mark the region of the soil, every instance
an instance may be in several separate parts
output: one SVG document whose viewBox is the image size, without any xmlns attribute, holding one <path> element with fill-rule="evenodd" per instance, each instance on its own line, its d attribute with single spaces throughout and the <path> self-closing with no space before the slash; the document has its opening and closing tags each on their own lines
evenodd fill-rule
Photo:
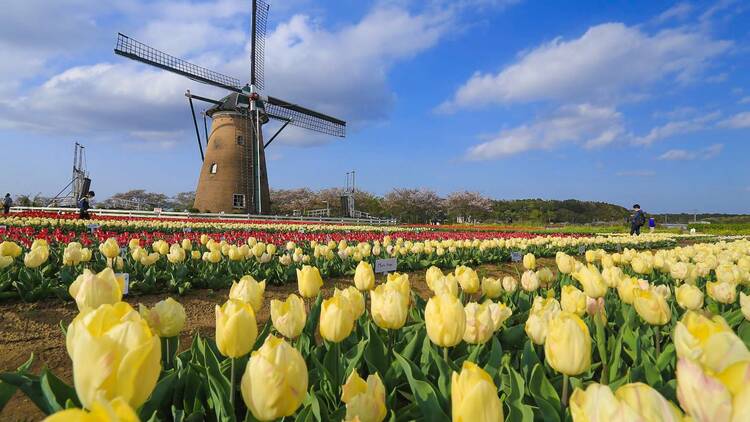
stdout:
<svg viewBox="0 0 750 422">
<path fill-rule="evenodd" d="M 34 361 L 31 372 L 38 373 L 45 366 L 64 381 L 72 385 L 72 367 L 65 348 L 65 339 L 59 325 L 67 326 L 77 313 L 75 302 L 62 303 L 56 299 L 32 303 L 0 303 L 0 372 L 14 371 L 34 354 Z M 176 299 L 183 304 L 187 315 L 186 325 L 181 335 L 181 346 L 186 348 L 195 334 L 213 338 L 215 327 L 215 306 L 223 303 L 228 295 L 228 289 L 222 290 L 193 290 Z M 41 420 L 45 415 L 19 390 L 0 413 L 0 420 L 9 421 Z M 296 282 L 279 286 L 273 285 L 266 288 L 264 306 L 256 316 L 259 327 L 268 320 L 271 299 L 283 299 L 297 290 Z M 480 276 L 491 276 L 516 275 L 523 267 L 514 264 L 484 265 L 476 268 Z M 412 290 L 424 298 L 428 298 L 430 293 L 425 282 L 425 271 L 409 273 Z M 137 309 L 139 303 L 150 306 L 165 298 L 164 293 L 154 295 L 132 296 L 123 298 Z M 330 296 L 334 287 L 346 287 L 352 283 L 350 278 L 342 277 L 327 280 L 323 288 L 324 297 Z M 557 269 L 553 259 L 538 259 L 538 265 Z M 382 276 L 378 276 L 378 282 L 382 281 Z"/>
</svg>

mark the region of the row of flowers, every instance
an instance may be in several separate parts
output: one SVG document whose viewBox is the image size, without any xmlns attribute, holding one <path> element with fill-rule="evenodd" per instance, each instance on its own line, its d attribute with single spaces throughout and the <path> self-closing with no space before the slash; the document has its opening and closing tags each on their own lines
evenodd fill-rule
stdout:
<svg viewBox="0 0 750 422">
<path fill-rule="evenodd" d="M 590 250 L 581 261 L 563 252 L 556 254 L 556 270 L 538 266 L 535 254 L 527 253 L 519 264 L 520 277 L 484 278 L 470 267 L 460 266 L 447 274 L 433 266 L 425 272 L 431 297 L 426 301 L 412 292 L 408 274 L 391 273 L 379 284 L 369 262 L 358 262 L 351 285 L 322 297 L 323 278 L 317 267 L 305 266 L 296 270 L 298 293 L 270 303 L 270 321 L 260 328 L 255 315 L 265 306 L 265 284 L 247 275 L 232 285 L 227 302 L 217 306 L 214 341 L 196 337 L 187 351 L 177 354 L 177 336 L 185 325 L 185 309 L 171 298 L 138 312 L 122 301 L 122 284 L 111 269 L 81 274 L 68 290 L 81 311 L 66 330 L 66 341 L 73 368 L 74 387 L 67 386 L 47 371 L 33 376 L 25 365 L 16 373 L 0 375 L 0 380 L 10 386 L 37 385 L 25 390 L 53 421 L 114 414 L 123 420 L 185 418 L 217 420 L 248 420 L 346 421 L 419 420 L 432 421 L 571 420 L 684 421 L 745 421 L 750 415 L 750 322 L 750 296 L 745 295 L 750 283 L 750 241 L 742 240 L 652 252 Z M 52 380 L 57 389 L 45 394 L 41 387 Z"/>
<path fill-rule="evenodd" d="M 61 233 L 33 232 L 34 240 L 6 233 L 6 239 L 0 245 L 0 298 L 19 298 L 28 301 L 54 296 L 65 299 L 65 291 L 78 273 L 87 268 L 97 271 L 107 267 L 129 275 L 129 290 L 135 293 L 166 291 L 180 294 L 191 288 L 226 288 L 234 281 L 247 273 L 275 284 L 293 279 L 295 270 L 306 264 L 317 266 L 325 277 L 353 274 L 357 263 L 364 260 L 374 264 L 377 259 L 398 258 L 398 271 L 412 271 L 430 267 L 453 268 L 459 265 L 475 265 L 510 261 L 514 253 L 530 252 L 540 256 L 552 256 L 557 252 L 578 253 L 587 248 L 605 248 L 611 250 L 660 247 L 674 244 L 674 237 L 658 234 L 635 237 L 558 237 L 554 236 L 471 238 L 467 237 L 415 240 L 390 235 L 364 238 L 351 235 L 328 236 L 299 234 L 291 236 L 261 232 L 249 237 L 244 232 L 235 236 L 230 234 L 182 233 L 175 234 L 155 233 L 122 234 L 112 237 L 100 232 L 91 237 L 86 234 L 69 236 Z"/>
</svg>

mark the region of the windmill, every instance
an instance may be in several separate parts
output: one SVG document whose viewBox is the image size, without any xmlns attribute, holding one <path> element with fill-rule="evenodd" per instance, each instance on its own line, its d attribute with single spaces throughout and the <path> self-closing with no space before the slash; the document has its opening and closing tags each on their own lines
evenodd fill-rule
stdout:
<svg viewBox="0 0 750 422">
<path fill-rule="evenodd" d="M 278 98 L 264 95 L 264 46 L 266 24 L 269 6 L 262 0 L 252 0 L 250 80 L 243 87 L 238 79 L 201 67 L 160 51 L 119 33 L 114 52 L 119 55 L 181 75 L 195 81 L 230 91 L 223 99 L 215 100 L 186 92 L 192 112 L 201 158 L 203 162 L 198 182 L 194 207 L 202 211 L 219 212 L 240 212 L 260 214 L 270 213 L 269 189 L 264 151 L 286 126 L 290 125 L 339 137 L 345 137 L 346 123 L 341 120 Z M 211 118 L 210 135 L 206 129 L 206 144 L 205 157 L 195 114 L 193 99 L 213 104 L 204 114 Z M 264 145 L 262 127 L 270 119 L 279 121 L 283 124 Z"/>
</svg>

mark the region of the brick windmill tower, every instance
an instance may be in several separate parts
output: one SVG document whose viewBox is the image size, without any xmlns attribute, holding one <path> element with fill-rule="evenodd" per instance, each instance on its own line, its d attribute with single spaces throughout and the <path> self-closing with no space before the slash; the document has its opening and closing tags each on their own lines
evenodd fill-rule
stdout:
<svg viewBox="0 0 750 422">
<path fill-rule="evenodd" d="M 341 120 L 263 93 L 264 87 L 264 45 L 268 6 L 263 0 L 252 0 L 250 81 L 243 86 L 238 79 L 201 67 L 155 49 L 119 33 L 114 52 L 119 55 L 181 75 L 193 80 L 231 91 L 225 98 L 217 100 L 186 93 L 191 107 L 200 152 L 203 162 L 198 182 L 194 207 L 201 211 L 234 213 L 265 214 L 270 213 L 269 188 L 265 156 L 265 149 L 288 124 L 338 137 L 345 136 L 346 123 Z M 205 157 L 194 110 L 193 99 L 213 104 L 205 113 L 212 120 L 210 133 L 206 130 L 206 146 Z M 284 123 L 276 133 L 264 144 L 262 127 L 270 118 Z"/>
</svg>

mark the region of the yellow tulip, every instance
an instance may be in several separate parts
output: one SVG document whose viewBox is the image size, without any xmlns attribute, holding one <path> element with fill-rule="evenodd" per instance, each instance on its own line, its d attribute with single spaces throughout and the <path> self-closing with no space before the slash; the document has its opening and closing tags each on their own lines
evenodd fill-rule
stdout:
<svg viewBox="0 0 750 422">
<path fill-rule="evenodd" d="M 681 281 L 685 280 L 689 274 L 689 268 L 686 262 L 678 262 L 670 266 L 670 274 L 673 279 Z"/>
<path fill-rule="evenodd" d="M 202 255 L 201 256 L 201 252 L 197 250 L 193 250 L 192 252 L 191 250 L 191 258 L 194 260 L 200 260 Z"/>
<path fill-rule="evenodd" d="M 544 344 L 548 333 L 548 328 L 550 320 L 556 316 L 561 310 L 559 302 L 553 298 L 542 299 L 539 295 L 534 300 L 534 301 L 524 328 L 527 335 L 534 343 L 540 345 Z"/>
<path fill-rule="evenodd" d="M 186 254 L 185 250 L 181 246 L 177 244 L 173 244 L 170 248 L 170 252 L 166 255 L 169 262 L 173 264 L 181 263 L 185 260 Z"/>
<path fill-rule="evenodd" d="M 463 306 L 457 297 L 447 294 L 443 294 L 429 299 L 425 309 L 425 320 L 427 333 L 431 341 L 438 346 L 443 347 L 451 347 L 460 343 L 466 330 L 466 315 Z"/>
<path fill-rule="evenodd" d="M 652 263 L 646 256 L 638 255 L 631 260 L 631 267 L 635 272 L 639 274 L 643 274 L 643 275 L 652 273 L 653 269 Z"/>
<path fill-rule="evenodd" d="M 433 282 L 438 279 L 444 277 L 443 273 L 439 268 L 435 266 L 431 266 L 431 267 L 427 269 L 425 276 L 426 283 L 429 288 L 434 291 Z"/>
<path fill-rule="evenodd" d="M 192 251 L 192 243 L 190 239 L 183 239 L 181 242 L 181 246 L 183 250 L 188 251 Z"/>
<path fill-rule="evenodd" d="M 483 277 L 481 285 L 483 295 L 490 299 L 494 299 L 499 297 L 502 293 L 502 282 L 500 279 L 488 277 Z"/>
<path fill-rule="evenodd" d="M 556 253 L 555 259 L 559 272 L 565 274 L 570 274 L 575 268 L 575 259 L 568 255 L 560 251 Z"/>
<path fill-rule="evenodd" d="M 552 271 L 548 267 L 544 267 L 536 271 L 537 278 L 538 278 L 541 286 L 545 288 L 550 286 L 554 278 Z"/>
<path fill-rule="evenodd" d="M 320 273 L 317 267 L 306 265 L 301 268 L 296 270 L 298 285 L 298 290 L 301 296 L 305 298 L 312 298 L 317 296 L 323 283 Z"/>
<path fill-rule="evenodd" d="M 502 326 L 507 319 L 512 315 L 512 311 L 509 307 L 502 303 L 496 303 L 489 300 L 483 302 L 488 306 L 493 323 L 494 331 L 498 331 Z"/>
<path fill-rule="evenodd" d="M 703 370 L 700 365 L 687 358 L 679 358 L 677 364 L 676 374 L 677 382 L 677 396 L 681 406 L 692 419 L 697 422 L 729 421 L 738 422 L 748 419 L 733 418 L 733 398 L 729 390 L 717 379 Z M 750 398 L 745 396 L 744 404 L 745 410 Z M 739 402 L 738 408 L 743 408 L 743 403 Z M 750 390 L 745 388 L 746 392 Z"/>
<path fill-rule="evenodd" d="M 640 421 L 639 417 L 630 407 L 625 405 L 617 399 L 608 386 L 596 383 L 592 383 L 584 390 L 576 388 L 570 398 L 570 406 L 573 421 L 577 422 L 581 421 L 585 422 L 592 421 Z"/>
<path fill-rule="evenodd" d="M 676 288 L 675 294 L 678 305 L 682 308 L 688 310 L 697 310 L 703 308 L 704 295 L 702 291 L 697 287 L 687 284 L 683 284 Z"/>
<path fill-rule="evenodd" d="M 528 270 L 523 273 L 521 279 L 521 285 L 524 291 L 528 292 L 532 292 L 536 290 L 540 287 L 540 282 L 538 277 L 536 273 L 532 270 Z"/>
<path fill-rule="evenodd" d="M 128 243 L 128 248 L 132 250 L 140 247 L 140 239 L 138 238 L 132 238 Z"/>
<path fill-rule="evenodd" d="M 275 329 L 284 336 L 290 339 L 294 339 L 300 335 L 305 325 L 307 317 L 304 302 L 296 294 L 290 294 L 285 301 L 272 300 L 270 306 L 271 319 Z"/>
<path fill-rule="evenodd" d="M 647 422 L 682 422 L 684 417 L 681 411 L 672 403 L 667 400 L 655 389 L 643 383 L 632 383 L 621 386 L 614 394 L 625 406 L 629 406 L 632 411 L 640 416 L 640 421 Z"/>
<path fill-rule="evenodd" d="M 633 304 L 634 300 L 634 290 L 639 288 L 639 283 L 637 278 L 631 277 L 622 277 L 617 286 L 618 295 L 623 303 L 629 304 Z"/>
<path fill-rule="evenodd" d="M 140 420 L 134 410 L 130 407 L 126 401 L 119 397 L 108 403 L 99 401 L 92 404 L 90 412 L 82 409 L 72 408 L 59 411 L 45 418 L 42 422 L 138 422 Z"/>
<path fill-rule="evenodd" d="M 746 320 L 750 320 L 750 295 L 745 295 L 745 294 L 741 292 L 740 295 L 740 299 L 741 311 Z"/>
<path fill-rule="evenodd" d="M 735 268 L 734 264 L 722 264 L 716 267 L 715 271 L 717 282 L 724 283 L 735 284 L 739 282 Z"/>
<path fill-rule="evenodd" d="M 0 269 L 3 269 L 13 264 L 14 260 L 14 258 L 10 256 L 4 256 L 0 255 Z"/>
<path fill-rule="evenodd" d="M 216 319 L 215 337 L 217 346 L 222 355 L 232 358 L 236 358 L 247 354 L 252 348 L 257 337 L 257 325 L 255 315 L 252 306 L 239 300 L 230 299 L 221 306 L 217 305 L 215 309 Z"/>
<path fill-rule="evenodd" d="M 572 277 L 578 281 L 582 285 L 584 293 L 588 296 L 596 299 L 605 295 L 608 289 L 607 285 L 598 269 L 598 268 L 590 264 L 586 266 L 582 266 L 572 273 Z"/>
<path fill-rule="evenodd" d="M 503 290 L 509 293 L 514 293 L 517 289 L 518 285 L 518 281 L 514 278 L 511 276 L 505 276 L 502 280 L 502 282 Z"/>
<path fill-rule="evenodd" d="M 255 312 L 260 312 L 263 306 L 266 284 L 265 280 L 258 282 L 250 275 L 245 275 L 237 282 L 233 282 L 229 294 L 229 299 L 233 299 L 242 301 L 251 305 Z"/>
<path fill-rule="evenodd" d="M 651 286 L 645 289 L 639 288 L 634 289 L 634 307 L 639 316 L 646 322 L 651 325 L 665 325 L 671 318 L 671 309 L 664 296 L 660 294 Z"/>
<path fill-rule="evenodd" d="M 484 304 L 480 305 L 474 302 L 469 302 L 464 308 L 466 319 L 466 325 L 462 340 L 470 344 L 482 344 L 487 342 L 492 336 L 495 330 L 495 325 L 493 321 L 491 311 L 488 304 Z"/>
<path fill-rule="evenodd" d="M 478 292 L 480 288 L 480 284 L 478 276 L 476 272 L 472 269 L 468 267 L 464 266 L 457 266 L 454 272 L 455 277 L 461 288 L 464 292 L 469 294 L 473 294 Z"/>
<path fill-rule="evenodd" d="M 82 245 L 77 242 L 70 242 L 66 247 L 63 252 L 63 265 L 69 266 L 73 266 L 78 265 L 81 261 L 83 257 L 82 250 Z"/>
<path fill-rule="evenodd" d="M 366 381 L 361 378 L 355 370 L 349 376 L 346 382 L 342 387 L 342 395 L 341 399 L 346 405 L 346 410 L 345 421 L 376 422 L 380 422 L 384 420 L 387 415 L 387 410 L 385 404 L 385 388 L 378 374 L 369 375 Z"/>
<path fill-rule="evenodd" d="M 408 314 L 409 304 L 409 299 L 400 292 L 397 285 L 380 284 L 371 293 L 371 313 L 373 320 L 378 327 L 385 329 L 401 329 L 405 323 Z"/>
<path fill-rule="evenodd" d="M 409 301 L 410 299 L 410 284 L 408 274 L 394 272 L 387 275 L 386 284 L 390 288 L 392 288 L 396 290 Z"/>
<path fill-rule="evenodd" d="M 351 309 L 351 305 L 345 297 L 339 295 L 327 299 L 322 302 L 320 313 L 319 330 L 322 338 L 334 343 L 339 343 L 348 337 L 351 333 L 354 326 L 355 319 Z"/>
<path fill-rule="evenodd" d="M 169 251 L 169 244 L 165 241 L 160 239 L 152 243 L 152 248 L 153 250 L 161 255 L 166 255 Z"/>
<path fill-rule="evenodd" d="M 113 305 L 105 304 L 93 310 L 84 310 L 72 321 L 67 330 L 66 341 L 67 350 L 72 362 L 74 383 L 77 395 L 84 407 L 90 408 L 98 400 L 111 400 L 119 396 L 132 407 L 137 409 L 149 397 L 157 382 L 161 367 L 161 349 L 159 337 L 154 335 L 147 324 L 131 306 L 123 302 L 118 302 Z"/>
<path fill-rule="evenodd" d="M 262 346 L 252 353 L 241 380 L 241 391 L 244 402 L 255 418 L 261 421 L 269 421 L 292 415 L 296 412 L 307 394 L 308 382 L 308 373 L 304 358 L 299 352 L 282 339 L 269 335 Z"/>
<path fill-rule="evenodd" d="M 9 256 L 15 258 L 19 257 L 22 254 L 23 250 L 19 245 L 14 242 L 10 241 L 3 241 L 0 245 L 0 256 Z"/>
<path fill-rule="evenodd" d="M 560 304 L 563 311 L 574 313 L 581 317 L 586 313 L 587 303 L 586 299 L 587 297 L 584 293 L 574 286 L 570 285 L 566 285 L 562 287 Z"/>
<path fill-rule="evenodd" d="M 349 303 L 351 312 L 355 320 L 359 318 L 365 311 L 365 302 L 362 293 L 353 286 L 350 286 L 343 290 L 337 289 L 334 290 L 334 296 L 343 296 Z"/>
<path fill-rule="evenodd" d="M 38 267 L 45 263 L 48 257 L 48 251 L 42 247 L 31 249 L 31 250 L 25 254 L 24 259 L 24 265 L 28 268 L 33 269 Z"/>
<path fill-rule="evenodd" d="M 604 280 L 606 285 L 610 288 L 614 288 L 618 287 L 621 279 L 625 276 L 623 272 L 620 267 L 612 266 L 611 267 L 607 267 L 602 270 L 601 275 Z"/>
<path fill-rule="evenodd" d="M 99 249 L 100 253 L 106 257 L 111 259 L 117 257 L 120 253 L 120 249 L 116 239 L 112 238 L 108 238 L 107 240 L 99 245 Z"/>
<path fill-rule="evenodd" d="M 453 274 L 448 274 L 448 275 L 435 279 L 432 284 L 432 290 L 435 295 L 446 294 L 450 294 L 454 296 L 458 296 L 458 284 Z"/>
<path fill-rule="evenodd" d="M 76 302 L 79 311 L 83 311 L 87 309 L 95 309 L 104 304 L 114 304 L 121 300 L 124 287 L 121 281 L 115 277 L 115 274 L 111 268 L 106 268 L 96 275 L 88 269 L 85 269 L 82 275 L 79 275 L 69 288 L 69 293 Z"/>
<path fill-rule="evenodd" d="M 152 330 L 160 337 L 168 338 L 179 335 L 185 325 L 186 315 L 184 308 L 180 303 L 170 297 L 166 298 L 168 299 L 157 302 L 151 310 L 142 304 L 138 304 L 141 317 L 146 320 Z"/>
<path fill-rule="evenodd" d="M 706 290 L 709 296 L 716 301 L 720 303 L 729 304 L 735 303 L 736 299 L 736 286 L 734 283 L 720 282 L 706 282 Z"/>
<path fill-rule="evenodd" d="M 354 281 L 356 288 L 362 291 L 368 291 L 373 289 L 375 285 L 375 275 L 371 264 L 366 261 L 360 261 L 356 268 L 354 277 Z"/>
<path fill-rule="evenodd" d="M 536 260 L 535 256 L 531 253 L 528 253 L 523 256 L 523 267 L 527 270 L 534 270 L 536 267 Z"/>
<path fill-rule="evenodd" d="M 477 365 L 467 360 L 463 363 L 460 375 L 453 371 L 451 385 L 451 396 L 452 418 L 453 422 L 495 422 L 504 420 L 503 405 L 497 394 L 497 388 L 491 376 Z"/>
<path fill-rule="evenodd" d="M 88 248 L 83 248 L 81 251 L 81 262 L 88 262 L 90 261 L 92 257 L 92 253 L 90 249 Z"/>
<path fill-rule="evenodd" d="M 154 264 L 160 259 L 161 255 L 155 252 L 144 256 L 140 259 L 140 263 L 145 266 L 149 266 Z"/>
<path fill-rule="evenodd" d="M 687 311 L 675 327 L 674 336 L 674 344 L 678 358 L 688 358 L 698 362 L 715 373 L 719 373 L 729 366 L 740 361 L 750 360 L 750 353 L 742 340 L 732 330 L 721 316 L 707 316 L 701 313 L 693 311 Z"/>
<path fill-rule="evenodd" d="M 552 368 L 561 373 L 571 376 L 578 375 L 588 370 L 591 365 L 591 337 L 587 326 L 576 314 L 569 312 L 561 312 L 549 321 L 547 336 L 544 343 L 546 361 Z"/>
</svg>

